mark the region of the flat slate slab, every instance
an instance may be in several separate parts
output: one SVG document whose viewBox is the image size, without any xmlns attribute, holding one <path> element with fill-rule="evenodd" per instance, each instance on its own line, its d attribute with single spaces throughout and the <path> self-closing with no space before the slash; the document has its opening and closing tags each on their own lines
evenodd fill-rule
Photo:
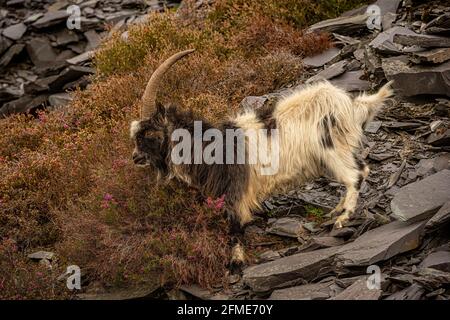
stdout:
<svg viewBox="0 0 450 320">
<path fill-rule="evenodd" d="M 401 188 L 395 195 L 391 202 L 392 216 L 398 220 L 411 222 L 418 221 L 431 217 L 435 213 L 447 202 L 450 201 L 450 170 L 443 170 L 424 179 L 407 185 Z"/>
<path fill-rule="evenodd" d="M 244 283 L 251 287 L 254 292 L 261 293 L 268 292 L 281 285 L 297 279 L 311 280 L 315 278 L 319 275 L 328 271 L 332 268 L 332 262 L 337 251 L 337 248 L 327 248 L 308 252 L 296 254 L 278 259 L 277 260 L 246 268 L 243 273 L 243 279 Z"/>
<path fill-rule="evenodd" d="M 394 42 L 394 37 L 400 35 L 418 35 L 409 29 L 404 27 L 397 26 L 389 29 L 381 33 L 374 39 L 368 45 L 375 49 L 384 53 L 396 53 L 411 52 L 424 51 L 424 49 L 417 46 L 412 48 L 405 49 L 403 45 Z"/>
<path fill-rule="evenodd" d="M 369 289 L 366 282 L 366 279 L 363 278 L 356 281 L 353 284 L 337 295 L 329 300 L 377 300 L 381 297 L 382 291 L 379 289 Z"/>
<path fill-rule="evenodd" d="M 334 284 L 333 280 L 328 282 L 308 284 L 282 289 L 277 290 L 273 291 L 268 300 L 323 300 L 327 299 L 331 297 L 331 293 L 330 286 Z"/>
<path fill-rule="evenodd" d="M 428 233 L 428 231 L 433 231 L 446 224 L 450 222 L 450 201 L 447 201 L 439 210 L 427 223 L 425 227 L 425 229 Z"/>
<path fill-rule="evenodd" d="M 414 53 L 411 58 L 412 62 L 417 64 L 426 63 L 430 63 L 439 64 L 444 62 L 450 60 L 450 48 L 438 48 L 422 52 Z"/>
<path fill-rule="evenodd" d="M 368 266 L 388 259 L 398 254 L 412 250 L 419 246 L 421 232 L 424 226 L 424 222 L 420 222 L 413 224 L 409 224 L 399 221 L 395 221 L 390 223 L 369 231 L 362 235 L 354 241 L 341 247 L 336 257 L 338 264 L 345 267 L 350 266 Z"/>
<path fill-rule="evenodd" d="M 387 58 L 382 60 L 382 67 L 387 79 L 390 80 L 394 80 L 393 88 L 400 94 L 408 97 L 422 94 L 439 95 L 446 95 L 450 97 L 450 60 L 444 63 L 436 66 L 409 66 L 409 58 L 406 56 L 400 56 L 398 57 Z"/>
<path fill-rule="evenodd" d="M 361 69 L 357 71 L 349 71 L 337 77 L 333 78 L 330 82 L 335 85 L 347 91 L 353 92 L 354 91 L 365 91 L 370 89 L 370 81 L 359 79 L 365 74 Z"/>
<path fill-rule="evenodd" d="M 346 66 L 348 62 L 346 60 L 342 60 L 338 62 L 337 62 L 326 68 L 314 76 L 310 78 L 305 82 L 307 83 L 311 83 L 323 80 L 326 80 L 331 79 L 342 74 L 346 71 Z"/>
<path fill-rule="evenodd" d="M 450 47 L 450 38 L 448 37 L 437 36 L 420 34 L 395 34 L 394 37 L 394 42 L 405 46 L 419 46 L 425 48 L 431 48 Z"/>
<path fill-rule="evenodd" d="M 341 50 L 337 48 L 331 48 L 319 54 L 303 59 L 303 64 L 308 67 L 320 67 L 333 60 L 334 59 L 339 55 Z"/>
<path fill-rule="evenodd" d="M 359 15 L 347 16 L 343 16 L 336 18 L 322 21 L 310 26 L 309 31 L 313 31 L 334 32 L 340 34 L 347 35 L 351 35 L 357 32 L 362 31 L 362 29 L 367 29 L 367 20 L 370 14 L 364 13 Z"/>
<path fill-rule="evenodd" d="M 421 268 L 431 268 L 439 270 L 446 272 L 450 272 L 450 252 L 448 251 L 438 251 L 430 254 L 425 258 L 419 266 Z"/>
</svg>

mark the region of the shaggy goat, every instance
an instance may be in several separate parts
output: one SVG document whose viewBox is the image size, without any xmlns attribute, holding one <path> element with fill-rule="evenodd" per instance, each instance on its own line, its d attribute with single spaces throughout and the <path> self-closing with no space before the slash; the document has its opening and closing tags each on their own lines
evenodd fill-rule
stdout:
<svg viewBox="0 0 450 320">
<path fill-rule="evenodd" d="M 277 129 L 277 140 L 268 130 L 266 136 L 270 149 L 279 149 L 279 170 L 273 175 L 261 175 L 262 164 L 260 160 L 255 163 L 228 164 L 218 163 L 207 164 L 203 163 L 194 164 L 188 163 L 174 164 L 170 157 L 175 146 L 172 135 L 176 129 L 182 128 L 192 134 L 194 133 L 194 121 L 202 120 L 202 133 L 214 127 L 203 119 L 173 106 L 165 107 L 156 103 L 157 86 L 163 75 L 175 62 L 194 50 L 188 50 L 176 54 L 168 59 L 153 73 L 144 93 L 140 120 L 131 122 L 131 137 L 135 143 L 133 158 L 136 165 L 150 166 L 157 170 L 159 179 L 170 179 L 174 177 L 190 185 L 198 188 L 206 195 L 216 198 L 225 195 L 225 207 L 231 219 L 231 226 L 240 228 L 252 220 L 252 212 L 260 207 L 260 201 L 275 191 L 298 184 L 319 176 L 329 176 L 346 186 L 346 193 L 332 212 L 338 215 L 335 228 L 341 228 L 355 210 L 361 184 L 370 171 L 365 163 L 357 159 L 356 153 L 359 147 L 365 124 L 372 119 L 388 97 L 393 94 L 389 83 L 372 96 L 364 94 L 354 98 L 344 91 L 325 81 L 315 84 L 294 92 L 276 103 L 256 110 L 245 110 L 230 120 L 225 121 L 215 127 L 223 133 L 229 129 L 238 129 L 244 133 L 254 130 L 265 129 Z M 233 249 L 233 262 L 237 263 L 243 260 L 243 252 L 238 243 Z M 233 154 L 238 152 L 234 147 Z M 246 139 L 246 145 L 251 143 Z"/>
</svg>

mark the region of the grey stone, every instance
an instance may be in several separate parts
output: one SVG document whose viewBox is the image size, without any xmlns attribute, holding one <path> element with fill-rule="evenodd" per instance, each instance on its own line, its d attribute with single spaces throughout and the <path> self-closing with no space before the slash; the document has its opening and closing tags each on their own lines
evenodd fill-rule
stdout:
<svg viewBox="0 0 450 320">
<path fill-rule="evenodd" d="M 366 80 L 362 80 L 360 79 L 365 73 L 361 70 L 357 71 L 350 71 L 343 74 L 331 80 L 330 82 L 335 85 L 347 91 L 364 91 L 370 89 L 370 82 Z"/>
<path fill-rule="evenodd" d="M 67 93 L 59 93 L 51 95 L 50 95 L 48 99 L 51 106 L 55 107 L 64 106 L 71 102 L 73 99 L 71 95 Z"/>
<path fill-rule="evenodd" d="M 288 217 L 284 217 L 276 220 L 269 226 L 266 231 L 270 233 L 282 236 L 297 238 L 303 231 L 302 223 L 299 219 Z"/>
<path fill-rule="evenodd" d="M 262 261 L 271 261 L 275 260 L 282 257 L 281 256 L 278 252 L 272 250 L 268 250 L 260 254 L 259 257 L 261 260 Z"/>
<path fill-rule="evenodd" d="M 419 46 L 425 48 L 431 48 L 450 47 L 450 38 L 438 36 L 421 34 L 397 34 L 393 37 L 394 42 L 405 46 Z"/>
<path fill-rule="evenodd" d="M 382 292 L 381 289 L 370 289 L 368 288 L 366 279 L 359 279 L 343 291 L 329 300 L 378 300 L 381 296 Z"/>
<path fill-rule="evenodd" d="M 254 110 L 259 108 L 262 107 L 267 99 L 267 97 L 259 96 L 247 96 L 241 101 L 240 106 L 245 109 L 247 109 Z"/>
<path fill-rule="evenodd" d="M 34 65 L 39 67 L 40 66 L 55 62 L 57 55 L 55 51 L 52 47 L 49 40 L 46 38 L 32 38 L 27 44 L 27 51 L 30 58 Z"/>
<path fill-rule="evenodd" d="M 421 285 L 414 283 L 413 284 L 406 288 L 391 295 L 384 300 L 418 300 L 424 295 L 425 291 L 425 290 Z"/>
<path fill-rule="evenodd" d="M 66 63 L 77 65 L 75 64 L 80 64 L 90 60 L 94 55 L 94 52 L 92 51 L 87 51 L 83 53 L 72 58 L 65 60 L 68 62 Z"/>
<path fill-rule="evenodd" d="M 311 240 L 311 245 L 317 248 L 326 248 L 339 246 L 345 243 L 343 239 L 332 236 L 321 236 L 319 237 L 312 237 Z"/>
<path fill-rule="evenodd" d="M 90 50 L 95 49 L 99 46 L 101 42 L 101 38 L 99 34 L 94 30 L 89 30 L 84 33 L 85 36 L 88 41 L 88 46 L 87 44 L 86 50 Z"/>
<path fill-rule="evenodd" d="M 346 70 L 347 61 L 346 60 L 342 60 L 342 61 L 337 62 L 326 68 L 322 71 L 307 80 L 306 83 L 311 83 L 323 80 L 326 80 L 331 79 L 344 73 Z"/>
<path fill-rule="evenodd" d="M 441 207 L 448 201 L 450 201 L 450 174 L 450 170 L 443 170 L 439 172 L 419 181 L 406 185 L 399 190 L 391 201 L 392 216 L 399 220 L 412 222 L 415 221 L 419 221 L 431 217 Z"/>
<path fill-rule="evenodd" d="M 424 32 L 430 34 L 450 34 L 450 12 L 441 15 L 428 23 L 424 28 Z"/>
<path fill-rule="evenodd" d="M 45 104 L 47 100 L 47 95 L 33 96 L 27 95 L 15 100 L 11 101 L 4 104 L 2 108 L 0 108 L 0 117 L 4 117 L 16 113 L 25 113 L 30 111 Z"/>
<path fill-rule="evenodd" d="M 335 48 L 331 48 L 321 53 L 311 57 L 307 57 L 303 60 L 303 64 L 308 67 L 320 67 L 331 61 L 337 57 L 339 56 L 340 50 L 341 49 Z"/>
<path fill-rule="evenodd" d="M 380 161 L 380 162 L 386 160 L 395 156 L 393 153 L 380 153 L 372 154 L 373 153 L 369 154 L 369 157 L 371 160 Z"/>
<path fill-rule="evenodd" d="M 421 232 L 424 226 L 424 222 L 420 222 L 413 224 L 407 224 L 400 221 L 396 221 L 371 230 L 363 234 L 353 242 L 347 244 L 340 248 L 337 256 L 338 264 L 345 267 L 352 266 L 365 266 L 374 264 L 389 259 L 398 254 L 412 250 L 418 247 L 420 243 L 420 238 Z"/>
<path fill-rule="evenodd" d="M 450 144 L 450 129 L 445 129 L 447 130 L 439 130 L 436 132 L 431 134 L 428 139 L 427 142 L 432 145 L 435 146 L 449 146 Z"/>
<path fill-rule="evenodd" d="M 405 49 L 402 45 L 393 42 L 396 35 L 416 35 L 416 33 L 404 27 L 396 26 L 381 33 L 374 39 L 368 45 L 379 51 L 386 53 L 392 53 L 413 52 L 422 51 L 425 49 L 418 47 L 414 47 Z"/>
<path fill-rule="evenodd" d="M 68 17 L 69 17 L 69 13 L 65 10 L 59 10 L 57 11 L 50 11 L 46 12 L 43 16 L 33 23 L 32 24 L 33 27 L 39 29 L 45 28 L 59 24 L 65 22 Z"/>
<path fill-rule="evenodd" d="M 450 252 L 448 251 L 438 251 L 430 254 L 425 258 L 419 266 L 421 268 L 431 268 L 439 270 L 446 272 L 450 272 Z"/>
<path fill-rule="evenodd" d="M 41 260 L 43 259 L 52 260 L 54 256 L 54 254 L 53 252 L 43 251 L 39 251 L 32 253 L 27 256 L 29 259 L 36 260 Z"/>
<path fill-rule="evenodd" d="M 273 291 L 268 300 L 324 300 L 330 298 L 332 293 L 330 288 L 333 284 L 332 280 L 331 282 L 318 283 L 308 284 L 277 290 Z"/>
<path fill-rule="evenodd" d="M 5 88 L 0 88 L 0 103 L 1 103 L 19 98 L 23 93 L 20 89 L 12 87 L 3 87 Z"/>
<path fill-rule="evenodd" d="M 396 15 L 397 10 L 401 1 L 402 0 L 379 0 L 374 3 L 374 4 L 380 8 L 380 14 L 382 18 L 382 29 L 385 30 L 391 28 L 393 22 L 395 21 Z"/>
<path fill-rule="evenodd" d="M 394 80 L 393 88 L 400 94 L 408 97 L 422 94 L 445 95 L 450 96 L 450 61 L 437 66 L 410 66 L 408 56 L 400 56 L 384 59 L 382 62 L 382 67 L 388 80 Z"/>
<path fill-rule="evenodd" d="M 75 32 L 71 30 L 65 29 L 56 34 L 56 44 L 59 46 L 67 45 L 67 44 L 80 41 L 79 40 L 79 38 L 76 32 Z"/>
<path fill-rule="evenodd" d="M 333 32 L 345 35 L 352 35 L 359 32 L 367 30 L 367 20 L 370 14 L 364 13 L 358 15 L 346 17 L 346 16 L 322 21 L 310 26 L 309 31 L 314 31 Z"/>
<path fill-rule="evenodd" d="M 348 227 L 342 227 L 344 228 L 334 229 L 332 230 L 329 235 L 332 237 L 341 238 L 349 238 L 354 234 L 356 230 L 354 228 Z"/>
<path fill-rule="evenodd" d="M 445 169 L 450 169 L 450 154 L 443 154 L 430 159 L 421 159 L 415 167 L 416 169 L 416 174 L 419 176 L 426 177 L 430 175 Z"/>
<path fill-rule="evenodd" d="M 450 222 L 450 201 L 445 203 L 431 219 L 426 223 L 425 228 L 426 232 L 434 231 L 435 230 Z"/>
<path fill-rule="evenodd" d="M 25 46 L 26 45 L 17 43 L 17 44 L 12 45 L 3 55 L 0 59 L 0 69 L 7 66 L 14 58 L 15 57 L 20 54 L 25 47 Z"/>
<path fill-rule="evenodd" d="M 431 50 L 417 53 L 413 53 L 410 59 L 413 62 L 417 64 L 426 63 L 428 63 L 439 64 L 447 61 L 450 60 L 450 48 L 437 48 Z"/>
<path fill-rule="evenodd" d="M 12 25 L 3 30 L 3 35 L 8 38 L 16 41 L 22 38 L 22 37 L 25 33 L 27 30 L 27 28 L 25 24 L 23 23 L 17 23 L 19 24 Z"/>
<path fill-rule="evenodd" d="M 338 40 L 344 44 L 356 45 L 360 43 L 361 41 L 357 39 L 351 37 L 345 36 L 335 33 L 333 33 L 333 36 Z"/>
<path fill-rule="evenodd" d="M 299 279 L 312 280 L 321 274 L 325 274 L 332 268 L 331 264 L 337 251 L 336 248 L 328 248 L 310 252 L 300 253 L 278 259 L 277 260 L 249 267 L 244 270 L 243 277 L 244 283 L 251 287 L 253 291 L 262 293 L 267 292 L 284 283 Z"/>
<path fill-rule="evenodd" d="M 376 134 L 381 127 L 382 125 L 382 121 L 371 121 L 373 122 L 369 122 L 364 129 L 365 131 L 366 132 L 374 134 Z"/>
<path fill-rule="evenodd" d="M 5 52 L 8 48 L 10 48 L 13 43 L 12 41 L 0 35 L 0 55 Z"/>
<path fill-rule="evenodd" d="M 38 20 L 39 19 L 44 16 L 44 13 L 40 12 L 38 13 L 36 13 L 31 15 L 24 20 L 25 25 L 26 24 L 29 24 L 34 22 Z"/>
<path fill-rule="evenodd" d="M 154 297 L 155 291 L 160 287 L 155 285 L 150 285 L 147 287 L 138 287 L 134 288 L 120 289 L 108 292 L 100 293 L 88 293 L 78 294 L 77 297 L 82 300 L 134 300 L 156 298 Z"/>
</svg>

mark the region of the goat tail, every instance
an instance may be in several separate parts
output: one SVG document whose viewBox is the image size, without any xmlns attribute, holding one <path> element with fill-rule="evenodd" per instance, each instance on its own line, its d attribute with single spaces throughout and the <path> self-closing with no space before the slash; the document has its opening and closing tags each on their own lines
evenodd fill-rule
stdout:
<svg viewBox="0 0 450 320">
<path fill-rule="evenodd" d="M 393 96 L 394 92 L 392 86 L 393 81 L 390 81 L 381 88 L 380 88 L 378 92 L 372 95 L 363 94 L 355 98 L 354 101 L 358 115 L 359 120 L 363 127 L 369 122 L 373 120 L 373 119 L 380 110 L 384 104 L 387 99 Z"/>
</svg>

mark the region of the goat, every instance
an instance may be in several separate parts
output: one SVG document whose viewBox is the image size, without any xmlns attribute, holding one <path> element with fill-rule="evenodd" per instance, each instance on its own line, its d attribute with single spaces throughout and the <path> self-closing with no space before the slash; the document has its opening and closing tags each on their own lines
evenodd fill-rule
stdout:
<svg viewBox="0 0 450 320">
<path fill-rule="evenodd" d="M 338 216 L 335 223 L 335 228 L 341 228 L 349 219 L 356 207 L 360 186 L 369 173 L 369 168 L 364 162 L 358 159 L 356 153 L 360 145 L 365 124 L 372 120 L 387 98 L 394 95 L 389 82 L 373 95 L 363 94 L 353 98 L 347 92 L 325 81 L 309 85 L 286 96 L 275 104 L 254 110 L 244 110 L 234 117 L 215 126 L 190 112 L 183 111 L 175 106 L 163 106 L 155 101 L 158 84 L 164 74 L 174 63 L 195 50 L 187 50 L 175 54 L 158 67 L 151 77 L 143 94 L 140 120 L 131 122 L 130 134 L 135 146 L 132 157 L 135 164 L 141 166 L 150 166 L 158 172 L 158 180 L 175 178 L 199 189 L 205 194 L 216 198 L 225 195 L 225 206 L 231 221 L 231 229 L 235 233 L 241 231 L 244 226 L 252 220 L 252 211 L 259 209 L 261 201 L 272 193 L 288 186 L 297 185 L 319 176 L 328 176 L 345 185 L 346 193 L 331 213 Z M 244 163 L 239 164 L 217 163 L 186 163 L 174 164 L 171 158 L 175 145 L 172 136 L 176 129 L 182 128 L 193 135 L 195 121 L 202 121 L 202 134 L 213 127 L 223 133 L 230 129 L 239 130 L 245 133 L 253 130 L 276 129 L 278 133 L 277 140 L 267 131 L 266 137 L 269 142 L 269 149 L 277 147 L 279 151 L 279 169 L 274 175 L 261 175 L 262 162 L 258 161 L 254 164 Z M 242 264 L 244 260 L 244 252 L 238 242 L 233 249 L 232 264 Z M 237 153 L 236 147 L 230 152 Z"/>
</svg>

